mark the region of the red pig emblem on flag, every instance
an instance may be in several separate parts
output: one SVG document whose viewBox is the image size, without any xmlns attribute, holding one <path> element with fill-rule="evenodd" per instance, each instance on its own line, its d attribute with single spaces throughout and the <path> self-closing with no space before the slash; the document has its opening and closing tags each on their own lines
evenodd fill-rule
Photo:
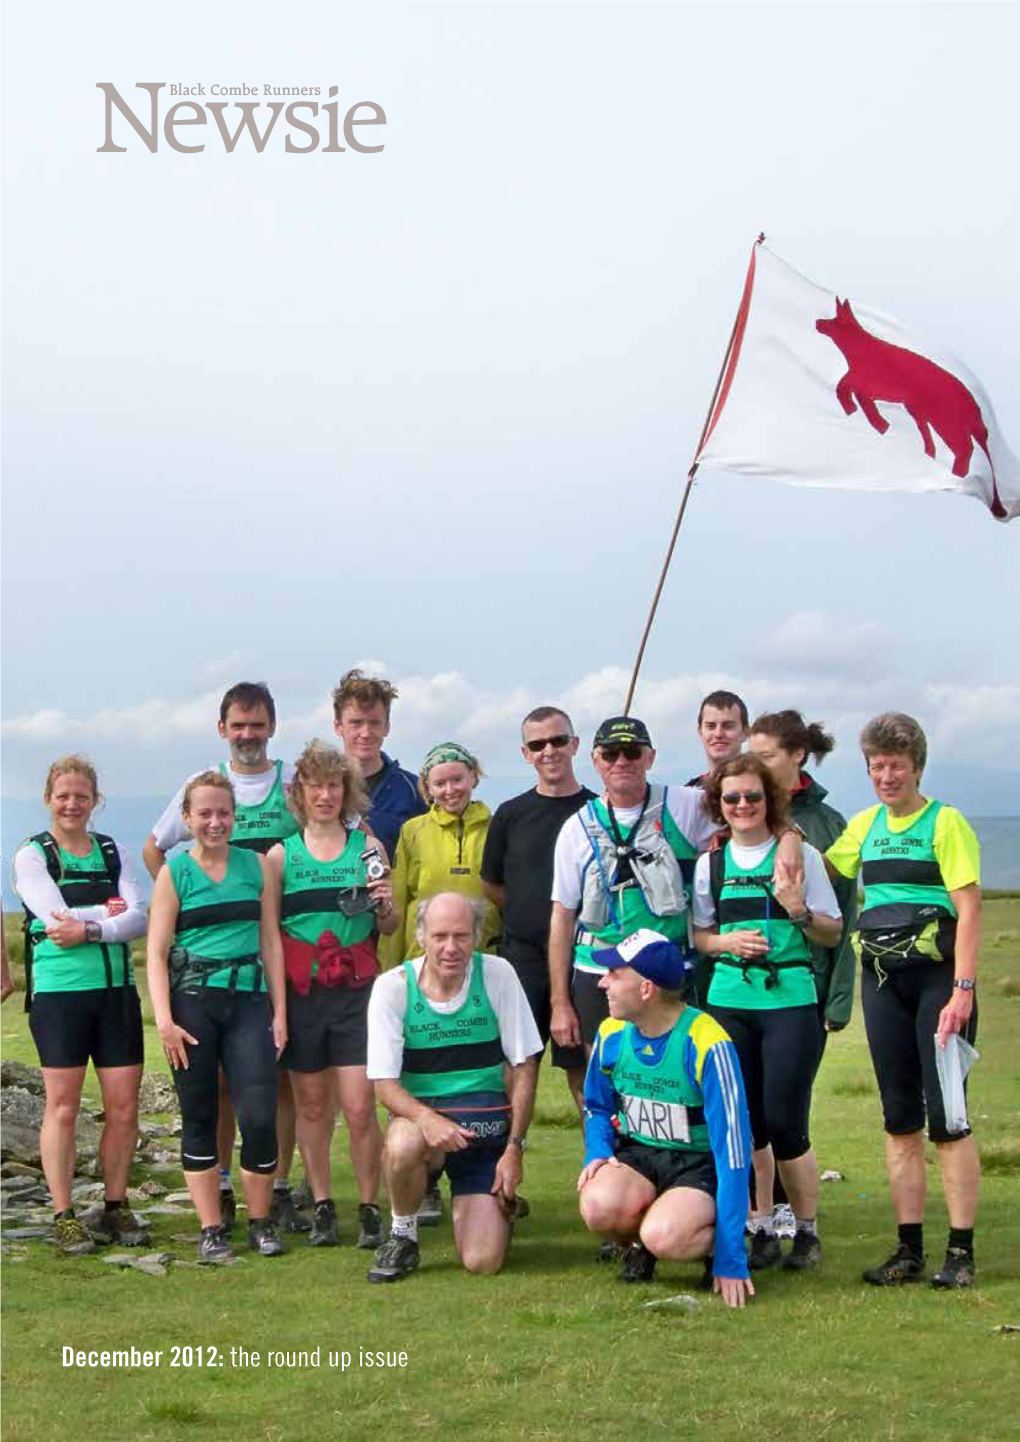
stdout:
<svg viewBox="0 0 1020 1442">
<path fill-rule="evenodd" d="M 889 429 L 889 421 L 877 410 L 876 401 L 902 404 L 918 428 L 927 457 L 936 459 L 933 430 L 953 453 L 952 473 L 959 478 L 968 476 L 975 441 L 982 448 L 992 471 L 992 512 L 1000 519 L 1006 515 L 998 495 L 994 468 L 988 448 L 988 432 L 979 406 L 970 390 L 955 376 L 926 357 L 874 336 L 859 323 L 848 300 L 836 298 L 836 316 L 816 320 L 816 330 L 830 338 L 844 355 L 849 367 L 836 386 L 836 395 L 847 416 L 854 414 L 858 405 L 873 428 L 882 435 Z"/>
<path fill-rule="evenodd" d="M 890 492 L 947 491 L 978 498 L 999 521 L 1020 516 L 1020 460 L 1011 452 L 997 423 L 992 403 L 978 378 L 951 352 L 918 336 L 902 322 L 857 300 L 851 302 L 803 276 L 759 242 L 753 251 L 730 347 L 695 465 L 811 487 Z"/>
</svg>

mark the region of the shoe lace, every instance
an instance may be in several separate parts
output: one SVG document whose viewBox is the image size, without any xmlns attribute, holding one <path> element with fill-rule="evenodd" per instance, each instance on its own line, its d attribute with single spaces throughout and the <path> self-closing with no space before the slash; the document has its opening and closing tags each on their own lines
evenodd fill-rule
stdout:
<svg viewBox="0 0 1020 1442">
<path fill-rule="evenodd" d="M 62 1242 L 74 1242 L 84 1240 L 87 1234 L 83 1225 L 78 1218 L 73 1216 L 58 1219 L 55 1223 L 55 1230 L 57 1238 Z"/>
</svg>

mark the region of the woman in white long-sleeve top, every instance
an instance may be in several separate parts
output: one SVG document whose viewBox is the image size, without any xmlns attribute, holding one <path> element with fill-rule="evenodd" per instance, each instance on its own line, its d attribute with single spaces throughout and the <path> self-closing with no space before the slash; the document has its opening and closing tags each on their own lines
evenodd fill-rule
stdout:
<svg viewBox="0 0 1020 1442">
<path fill-rule="evenodd" d="M 147 1237 L 125 1204 L 129 1169 L 138 1135 L 138 1095 L 144 1055 L 141 1010 L 130 961 L 130 942 L 145 932 L 147 907 L 128 857 L 111 838 L 89 830 L 90 817 L 99 800 L 97 774 L 88 759 L 76 754 L 55 760 L 48 771 L 43 798 L 50 812 L 50 826 L 21 845 L 14 858 L 14 885 L 26 912 L 26 1004 L 43 1074 L 46 1102 L 40 1138 L 41 1160 L 55 1211 L 55 1240 L 60 1251 L 73 1256 L 92 1252 L 98 1243 L 145 1244 Z M 100 1082 L 105 1120 L 100 1152 L 105 1184 L 105 1211 L 90 1233 L 74 1215 L 71 1193 L 76 1153 L 75 1133 L 85 1072 L 91 1058 Z"/>
</svg>

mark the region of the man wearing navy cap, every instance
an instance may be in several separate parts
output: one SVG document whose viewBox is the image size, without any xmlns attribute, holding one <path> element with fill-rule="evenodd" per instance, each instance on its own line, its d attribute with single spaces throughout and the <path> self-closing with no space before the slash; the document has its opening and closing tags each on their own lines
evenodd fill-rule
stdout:
<svg viewBox="0 0 1020 1442">
<path fill-rule="evenodd" d="M 626 1282 L 651 1281 L 658 1257 L 684 1262 L 712 1257 L 713 1288 L 730 1307 L 743 1307 L 753 1294 L 744 1245 L 750 1153 L 750 1125 L 737 1054 L 729 1037 L 711 1017 L 684 1002 L 688 974 L 682 952 L 663 934 L 643 928 L 597 957 L 605 969 L 599 984 L 607 995 L 610 1016 L 599 1028 L 585 1079 L 585 1164 L 578 1179 L 581 1215 L 589 1229 L 627 1246 L 621 1276 Z"/>
</svg>

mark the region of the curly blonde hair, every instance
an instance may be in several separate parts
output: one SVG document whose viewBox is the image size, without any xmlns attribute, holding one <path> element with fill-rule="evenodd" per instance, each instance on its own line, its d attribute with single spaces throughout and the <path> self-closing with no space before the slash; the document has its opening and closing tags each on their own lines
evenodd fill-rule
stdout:
<svg viewBox="0 0 1020 1442">
<path fill-rule="evenodd" d="M 370 799 L 360 767 L 356 761 L 338 748 L 314 738 L 307 744 L 296 761 L 288 798 L 290 809 L 302 828 L 309 822 L 304 802 L 303 787 L 306 782 L 326 783 L 337 780 L 342 781 L 344 789 L 343 809 L 345 817 L 352 817 L 356 814 L 364 818 L 370 806 Z"/>
</svg>

